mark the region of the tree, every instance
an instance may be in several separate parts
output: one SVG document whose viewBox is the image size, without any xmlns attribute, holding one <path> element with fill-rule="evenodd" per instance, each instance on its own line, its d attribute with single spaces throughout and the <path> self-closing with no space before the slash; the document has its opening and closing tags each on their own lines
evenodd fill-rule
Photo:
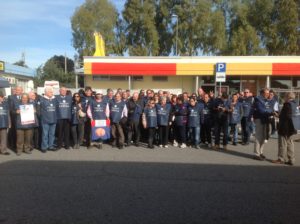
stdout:
<svg viewBox="0 0 300 224">
<path fill-rule="evenodd" d="M 75 83 L 74 63 L 73 60 L 67 58 L 67 73 L 65 73 L 65 60 L 64 56 L 56 56 L 56 55 L 51 58 L 47 60 L 47 61 L 44 65 L 39 67 L 37 70 L 37 74 L 34 80 L 36 86 L 43 86 L 44 82 L 48 80 L 55 80 L 60 82 L 60 85 L 63 85 L 69 87 L 73 87 Z"/>
<path fill-rule="evenodd" d="M 126 29 L 126 25 L 124 20 L 120 17 L 119 16 L 116 24 L 115 33 L 115 39 L 113 47 L 113 50 L 114 54 L 123 56 L 126 50 L 127 50 L 126 39 L 126 33 L 125 35 Z"/>
<path fill-rule="evenodd" d="M 126 30 L 127 45 L 129 50 L 129 55 L 141 56 L 145 56 L 150 55 L 155 56 L 159 54 L 158 33 L 156 27 L 155 21 L 156 11 L 155 2 L 151 0 L 126 0 L 125 7 L 123 13 L 123 17 L 126 22 L 127 29 Z"/>
<path fill-rule="evenodd" d="M 117 21 L 117 11 L 112 3 L 107 0 L 86 0 L 84 4 L 77 8 L 71 19 L 71 23 L 73 39 L 73 46 L 77 51 L 81 59 L 84 56 L 90 56 L 94 54 L 95 48 L 94 38 L 93 33 L 96 31 L 101 33 L 104 38 L 106 47 L 106 53 L 108 54 L 113 53 L 113 47 L 115 43 L 115 36 L 114 31 Z"/>
</svg>

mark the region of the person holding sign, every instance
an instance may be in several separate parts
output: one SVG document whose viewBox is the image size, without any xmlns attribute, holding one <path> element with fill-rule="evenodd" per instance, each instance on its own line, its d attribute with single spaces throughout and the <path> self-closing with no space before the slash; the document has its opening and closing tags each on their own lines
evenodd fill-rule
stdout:
<svg viewBox="0 0 300 224">
<path fill-rule="evenodd" d="M 36 110 L 33 104 L 29 103 L 29 98 L 28 94 L 22 94 L 21 97 L 21 102 L 17 105 L 15 109 L 16 111 L 16 119 L 17 139 L 17 143 L 16 141 L 17 149 L 17 153 L 18 157 L 23 151 L 27 154 L 31 154 L 30 147 L 31 149 L 31 141 L 32 137 L 33 129 L 36 123 L 35 116 Z"/>
<path fill-rule="evenodd" d="M 92 132 L 92 141 L 97 142 L 97 145 L 96 145 L 98 149 L 102 149 L 103 141 L 102 137 L 106 136 L 105 133 L 110 131 L 106 128 L 106 121 L 109 117 L 109 108 L 108 101 L 104 101 L 102 92 L 97 92 L 94 99 L 91 100 L 87 111 L 88 116 L 91 120 Z"/>
</svg>

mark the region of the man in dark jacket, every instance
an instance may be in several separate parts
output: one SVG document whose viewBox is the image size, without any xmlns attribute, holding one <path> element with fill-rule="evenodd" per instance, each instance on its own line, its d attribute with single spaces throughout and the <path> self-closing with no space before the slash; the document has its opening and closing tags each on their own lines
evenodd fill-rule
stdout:
<svg viewBox="0 0 300 224">
<path fill-rule="evenodd" d="M 299 109 L 295 101 L 295 94 L 291 92 L 290 92 L 285 95 L 285 102 L 282 109 L 279 117 L 278 134 L 278 158 L 277 160 L 273 160 L 272 162 L 278 164 L 284 164 L 285 162 L 290 165 L 294 165 L 295 159 L 294 152 L 294 148 L 293 135 L 297 133 L 296 126 L 297 126 L 296 121 L 296 116 L 299 115 Z"/>
<path fill-rule="evenodd" d="M 138 100 L 139 96 L 138 92 L 134 92 L 132 98 L 128 99 L 130 100 L 127 102 L 128 113 L 128 117 L 127 128 L 128 131 L 127 136 L 128 134 L 127 146 L 130 146 L 131 144 L 132 139 L 134 139 L 134 144 L 137 146 L 139 146 L 140 138 L 140 121 L 143 110 L 143 101 L 139 99 Z"/>
</svg>

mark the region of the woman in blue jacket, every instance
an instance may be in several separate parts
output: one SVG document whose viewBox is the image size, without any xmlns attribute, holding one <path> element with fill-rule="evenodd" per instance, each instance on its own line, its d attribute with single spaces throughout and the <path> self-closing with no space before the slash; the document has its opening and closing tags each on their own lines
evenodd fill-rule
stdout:
<svg viewBox="0 0 300 224">
<path fill-rule="evenodd" d="M 84 129 L 84 125 L 86 118 L 86 109 L 85 102 L 81 100 L 81 95 L 80 97 L 79 93 L 74 93 L 73 96 L 72 111 L 71 109 L 72 114 L 71 119 L 71 132 L 75 149 L 79 149 L 81 144 L 83 143 Z"/>
<path fill-rule="evenodd" d="M 175 130 L 177 142 L 180 144 L 180 148 L 186 148 L 186 136 L 187 132 L 186 131 L 187 122 L 188 116 L 187 118 L 188 112 L 187 105 L 184 103 L 183 98 L 182 96 L 181 96 L 177 98 L 177 104 L 175 107 L 175 114 L 174 112 L 175 118 Z"/>
</svg>

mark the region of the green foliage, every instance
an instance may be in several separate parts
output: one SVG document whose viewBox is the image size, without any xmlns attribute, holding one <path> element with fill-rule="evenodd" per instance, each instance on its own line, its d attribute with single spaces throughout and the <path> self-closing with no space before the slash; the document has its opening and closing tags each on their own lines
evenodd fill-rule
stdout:
<svg viewBox="0 0 300 224">
<path fill-rule="evenodd" d="M 35 86 L 43 86 L 45 81 L 50 80 L 55 80 L 60 82 L 60 85 L 63 85 L 69 87 L 74 87 L 75 83 L 74 62 L 70 59 L 67 58 L 67 73 L 65 73 L 65 57 L 63 56 L 57 56 L 55 55 L 47 61 L 44 65 L 39 67 L 37 70 L 37 74 L 34 80 Z"/>
<path fill-rule="evenodd" d="M 117 22 L 117 11 L 113 5 L 109 1 L 105 0 L 86 0 L 84 4 L 77 8 L 71 19 L 71 23 L 73 39 L 73 47 L 77 50 L 80 57 L 85 56 L 90 56 L 94 54 L 95 48 L 94 35 L 93 35 L 95 31 L 100 32 L 104 38 L 106 46 L 106 53 L 109 54 L 113 52 L 113 46 L 115 46 L 115 36 L 114 29 Z"/>
<path fill-rule="evenodd" d="M 76 10 L 71 20 L 73 32 L 73 45 L 78 51 L 80 56 L 85 55 L 94 55 L 94 40 L 93 33 L 96 29 L 104 35 L 108 54 L 122 55 L 126 54 L 140 56 L 166 56 L 175 54 L 176 42 L 179 55 L 291 55 L 300 54 L 300 0 L 154 0 L 126 0 L 122 16 L 118 16 L 114 7 L 106 0 L 88 0 Z M 178 28 L 178 38 L 176 33 Z"/>
<path fill-rule="evenodd" d="M 28 68 L 28 67 L 25 62 L 24 60 L 20 60 L 12 64 L 15 65 Z"/>
</svg>

